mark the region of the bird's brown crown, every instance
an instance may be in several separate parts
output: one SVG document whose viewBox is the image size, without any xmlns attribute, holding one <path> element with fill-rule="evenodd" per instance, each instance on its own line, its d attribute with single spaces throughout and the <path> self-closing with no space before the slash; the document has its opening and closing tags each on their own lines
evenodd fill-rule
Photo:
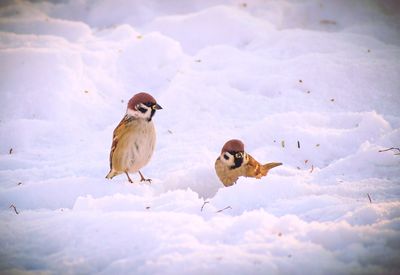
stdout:
<svg viewBox="0 0 400 275">
<path fill-rule="evenodd" d="M 134 110 L 135 110 L 137 105 L 140 103 L 149 103 L 156 104 L 156 100 L 149 94 L 144 92 L 142 92 L 135 95 L 129 100 L 128 104 L 128 108 Z"/>
<path fill-rule="evenodd" d="M 224 145 L 221 151 L 221 153 L 228 152 L 232 152 L 230 151 L 237 152 L 244 152 L 244 143 L 241 141 L 236 139 L 232 139 L 232 140 L 227 141 Z"/>
</svg>

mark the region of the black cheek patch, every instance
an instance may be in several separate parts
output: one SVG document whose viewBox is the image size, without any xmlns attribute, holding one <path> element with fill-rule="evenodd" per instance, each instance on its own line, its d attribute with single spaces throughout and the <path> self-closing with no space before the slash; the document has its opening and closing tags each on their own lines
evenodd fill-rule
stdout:
<svg viewBox="0 0 400 275">
<path fill-rule="evenodd" d="M 225 160 L 229 160 L 229 158 L 225 153 L 223 156 Z"/>
<path fill-rule="evenodd" d="M 144 107 L 139 107 L 138 110 L 142 113 L 146 113 L 147 109 L 143 108 Z"/>
</svg>

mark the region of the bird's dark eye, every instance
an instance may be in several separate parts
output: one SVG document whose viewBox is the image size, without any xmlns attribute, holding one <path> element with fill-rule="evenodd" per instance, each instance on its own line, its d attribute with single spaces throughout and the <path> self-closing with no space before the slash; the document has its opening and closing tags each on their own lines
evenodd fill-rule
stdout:
<svg viewBox="0 0 400 275">
<path fill-rule="evenodd" d="M 230 157 L 226 154 L 223 155 L 224 159 L 228 160 L 229 158 Z"/>
<path fill-rule="evenodd" d="M 142 113 L 146 113 L 147 111 L 148 110 L 142 107 L 139 107 L 138 110 Z"/>
<path fill-rule="evenodd" d="M 147 107 L 151 107 L 155 104 L 151 102 L 148 102 L 143 104 L 146 105 Z"/>
</svg>

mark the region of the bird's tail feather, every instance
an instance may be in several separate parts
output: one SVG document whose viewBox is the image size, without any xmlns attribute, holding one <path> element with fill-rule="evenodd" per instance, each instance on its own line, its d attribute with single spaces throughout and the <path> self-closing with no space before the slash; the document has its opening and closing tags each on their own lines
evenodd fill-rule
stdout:
<svg viewBox="0 0 400 275">
<path fill-rule="evenodd" d="M 118 174 L 113 170 L 109 170 L 111 171 L 106 175 L 106 177 L 104 178 L 111 179 Z"/>
<path fill-rule="evenodd" d="M 267 174 L 269 170 L 275 167 L 282 165 L 282 163 L 274 162 L 270 163 L 269 163 L 262 165 L 262 170 L 261 168 L 262 172 L 261 173 L 265 175 Z"/>
</svg>

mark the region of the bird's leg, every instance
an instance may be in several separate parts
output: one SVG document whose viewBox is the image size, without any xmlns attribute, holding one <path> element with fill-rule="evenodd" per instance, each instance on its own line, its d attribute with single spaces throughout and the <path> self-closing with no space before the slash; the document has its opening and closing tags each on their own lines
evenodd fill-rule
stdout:
<svg viewBox="0 0 400 275">
<path fill-rule="evenodd" d="M 126 176 L 127 174 L 128 180 L 131 184 L 132 182 L 133 184 L 133 182 L 129 176 L 129 174 L 125 171 Z"/>
<path fill-rule="evenodd" d="M 141 178 L 141 182 L 146 181 L 148 181 L 150 184 L 152 180 L 150 179 L 148 179 L 144 178 L 144 177 L 140 171 L 137 172 L 140 174 Z"/>
</svg>

